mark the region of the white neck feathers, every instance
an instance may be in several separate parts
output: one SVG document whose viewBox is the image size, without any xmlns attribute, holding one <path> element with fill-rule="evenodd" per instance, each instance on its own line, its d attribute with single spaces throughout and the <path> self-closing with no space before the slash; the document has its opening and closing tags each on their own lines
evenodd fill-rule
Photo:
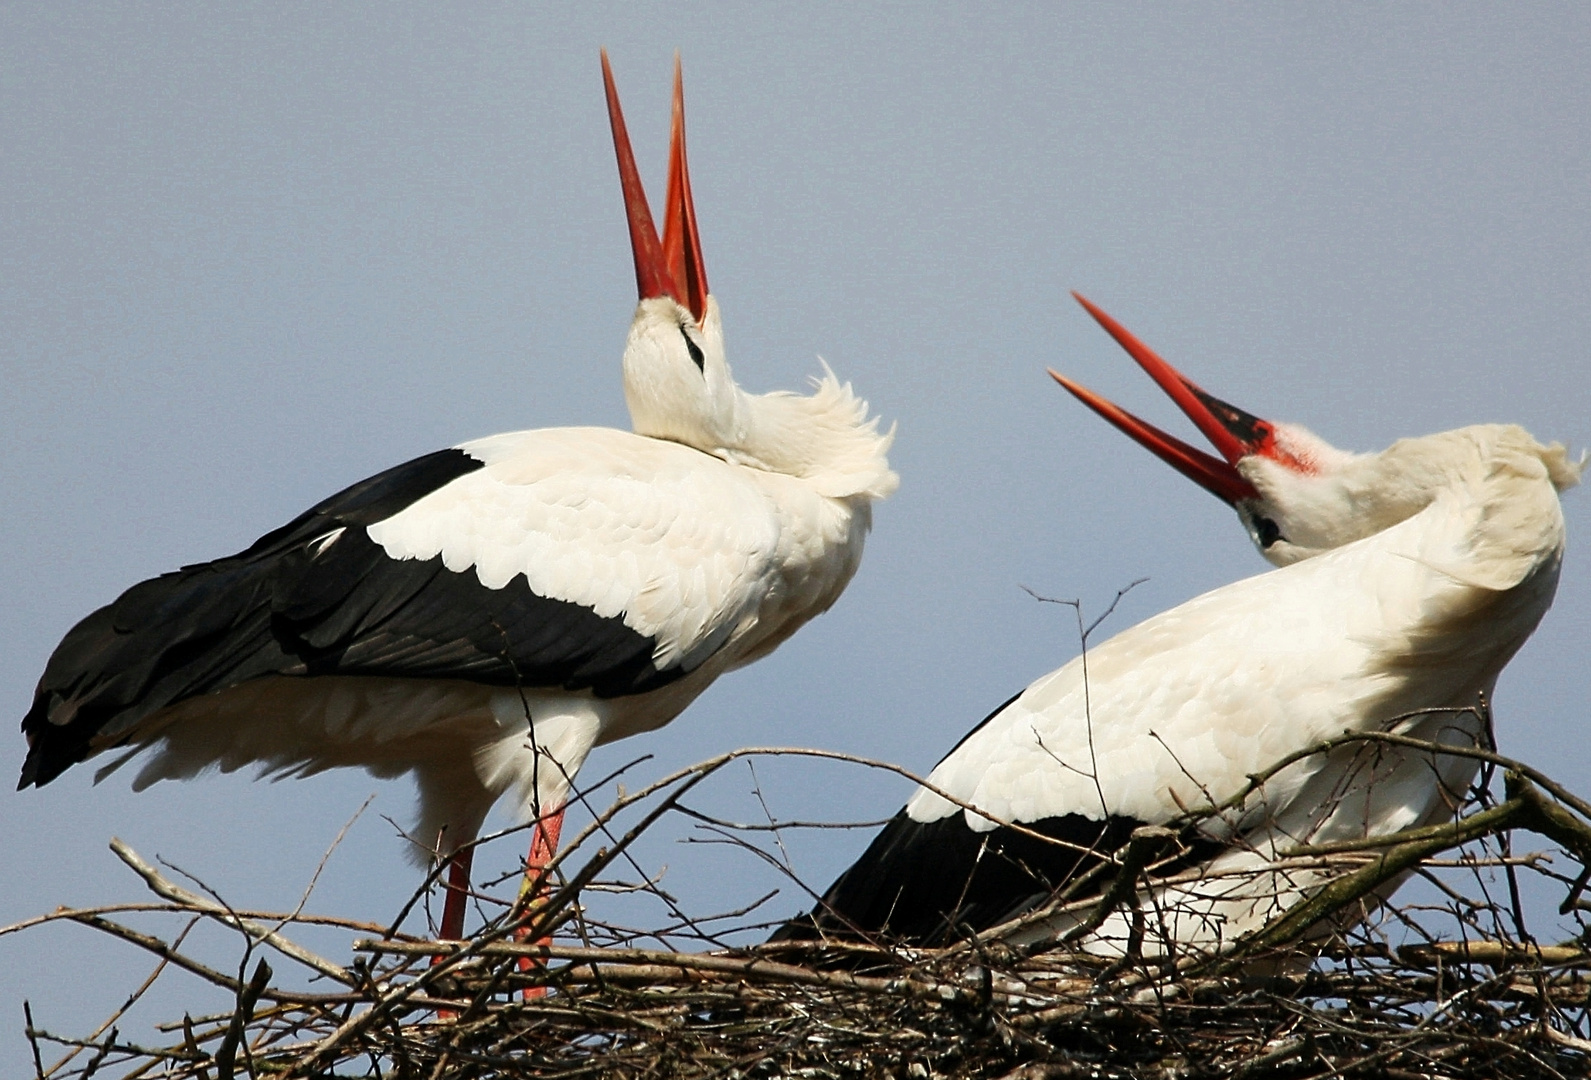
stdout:
<svg viewBox="0 0 1591 1080">
<path fill-rule="evenodd" d="M 841 383 L 825 362 L 823 375 L 813 379 L 814 393 L 807 395 L 781 391 L 760 395 L 740 393 L 735 436 L 709 451 L 733 463 L 799 478 L 824 497 L 843 499 L 858 497 L 871 500 L 885 498 L 898 488 L 899 478 L 889 467 L 886 456 L 894 436 L 894 427 L 880 433 L 878 417 L 869 417 L 867 402 L 855 395 L 849 383 Z"/>
<path fill-rule="evenodd" d="M 1559 547 L 1562 529 L 1556 494 L 1578 482 L 1583 464 L 1572 461 L 1561 444 L 1542 445 L 1516 425 L 1478 425 L 1422 437 L 1399 440 L 1380 454 L 1350 455 L 1337 451 L 1318 473 L 1301 474 L 1256 454 L 1238 466 L 1260 493 L 1260 498 L 1246 505 L 1250 514 L 1272 518 L 1284 539 L 1264 551 L 1270 562 L 1283 565 L 1372 536 L 1418 514 L 1437 501 L 1464 503 L 1484 518 L 1507 519 L 1523 547 Z M 1294 434 L 1310 439 L 1315 438 L 1298 428 Z"/>
</svg>

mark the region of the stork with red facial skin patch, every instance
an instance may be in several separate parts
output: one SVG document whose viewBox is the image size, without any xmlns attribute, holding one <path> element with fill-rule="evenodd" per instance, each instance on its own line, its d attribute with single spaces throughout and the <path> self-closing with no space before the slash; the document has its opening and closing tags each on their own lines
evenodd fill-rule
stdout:
<svg viewBox="0 0 1591 1080">
<path fill-rule="evenodd" d="M 1301 427 L 1263 421 L 1202 391 L 1090 302 L 1077 298 L 1212 441 L 1220 456 L 1197 449 L 1057 374 L 1062 385 L 1116 426 L 1232 507 L 1273 571 L 1207 593 L 1123 632 L 1027 687 L 982 722 L 954 748 L 810 914 L 785 925 L 776 939 L 863 935 L 930 945 L 996 927 L 1037 907 L 1124 847 L 1136 827 L 1172 824 L 1240 794 L 1253 774 L 1346 733 L 1392 731 L 1437 743 L 1474 745 L 1485 737 L 1476 706 L 1553 602 L 1566 537 L 1558 493 L 1579 481 L 1581 469 L 1558 444 L 1542 445 L 1517 425 L 1484 425 L 1402 440 L 1376 455 L 1341 452 Z M 1279 771 L 1241 810 L 1217 814 L 1183 836 L 1141 904 L 1151 938 L 1179 946 L 1219 949 L 1289 908 L 1324 880 L 1320 868 L 1275 869 L 1278 854 L 1298 844 L 1354 840 L 1439 821 L 1453 814 L 1476 770 L 1474 759 L 1350 743 Z M 1132 936 L 1132 916 L 1117 913 L 1087 938 L 1087 949 L 1119 954 Z M 1014 939 L 1040 939 L 1079 927 L 1079 915 L 1033 918 Z M 1109 876 L 1098 874 L 1069 899 L 1088 900 Z"/>
<path fill-rule="evenodd" d="M 637 172 L 605 53 L 602 65 L 640 296 L 621 360 L 633 432 L 576 426 L 496 435 L 423 456 L 347 488 L 237 554 L 143 581 L 72 628 L 50 658 L 22 727 L 29 744 L 19 786 L 43 785 L 86 757 L 124 750 L 99 776 L 144 752 L 134 786 L 252 765 L 274 775 L 307 775 L 338 766 L 360 766 L 379 776 L 414 775 L 420 796 L 416 854 L 454 858 L 442 935 L 461 936 L 470 843 L 494 802 L 507 793 L 521 814 L 548 827 L 532 844 L 532 864 L 547 858 L 572 780 L 593 747 L 668 724 L 721 674 L 764 656 L 837 599 L 859 566 L 874 504 L 898 485 L 885 457 L 891 440 L 848 386 L 826 371 L 811 394 L 748 394 L 734 383 L 726 359 L 719 310 L 707 286 L 687 167 L 678 64 L 664 229 L 658 236 Z"/>
</svg>

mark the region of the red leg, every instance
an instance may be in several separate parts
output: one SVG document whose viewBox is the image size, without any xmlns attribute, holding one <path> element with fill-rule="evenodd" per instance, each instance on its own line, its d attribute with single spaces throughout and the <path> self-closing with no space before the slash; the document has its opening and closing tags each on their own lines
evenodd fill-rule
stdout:
<svg viewBox="0 0 1591 1080">
<path fill-rule="evenodd" d="M 556 855 L 564 816 L 564 806 L 542 817 L 533 831 L 524 880 L 520 894 L 525 909 L 529 911 L 551 894 L 550 880 L 545 871 Z M 546 996 L 546 987 L 528 987 L 523 992 L 524 999 L 529 1000 Z M 538 962 L 529 957 L 521 957 L 518 966 L 522 972 L 532 971 Z M 530 930 L 522 927 L 516 934 L 516 940 L 524 941 Z M 551 943 L 550 935 L 537 940 L 534 944 L 547 945 Z"/>
<path fill-rule="evenodd" d="M 473 847 L 466 847 L 454 855 L 449 861 L 447 880 L 444 886 L 445 901 L 439 934 L 440 940 L 463 940 L 463 926 L 469 894 Z M 437 1015 L 442 1019 L 451 1019 L 455 1014 L 450 1010 L 440 1010 Z M 434 955 L 430 966 L 435 966 L 445 958 L 441 955 Z"/>
<path fill-rule="evenodd" d="M 470 876 L 473 852 L 473 847 L 465 847 L 450 859 L 446 884 L 444 888 L 445 900 L 439 935 L 441 940 L 463 940 L 463 927 L 470 886 Z"/>
<path fill-rule="evenodd" d="M 555 812 L 545 816 L 533 831 L 531 846 L 527 861 L 527 882 L 533 882 L 540 896 L 548 892 L 547 883 L 542 881 L 543 873 L 556 856 L 564 817 L 564 808 L 560 807 Z"/>
</svg>

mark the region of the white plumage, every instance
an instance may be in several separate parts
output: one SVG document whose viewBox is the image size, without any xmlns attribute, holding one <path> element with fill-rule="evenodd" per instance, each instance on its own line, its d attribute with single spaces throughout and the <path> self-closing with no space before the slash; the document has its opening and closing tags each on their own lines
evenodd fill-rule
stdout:
<svg viewBox="0 0 1591 1080">
<path fill-rule="evenodd" d="M 1392 458 L 1434 458 L 1443 474 L 1426 508 L 1381 532 L 1210 592 L 1136 626 L 1088 651 L 1089 745 L 1081 658 L 1038 680 L 934 770 L 928 780 L 1004 820 L 1037 820 L 1058 810 L 1119 813 L 1148 822 L 1166 820 L 1204 800 L 1204 788 L 1224 789 L 1295 751 L 1349 731 L 1376 730 L 1412 710 L 1473 707 L 1545 612 L 1555 590 L 1564 536 L 1556 489 L 1577 476 L 1560 447 L 1542 447 L 1517 426 L 1482 426 L 1400 443 L 1385 454 L 1352 462 L 1382 472 Z M 908 813 L 924 822 L 951 812 L 942 798 L 922 790 L 907 805 Z M 982 832 L 993 824 L 969 815 L 969 826 Z M 1339 486 L 1341 475 L 1314 483 Z"/>
<path fill-rule="evenodd" d="M 212 764 L 231 770 L 250 765 L 302 775 L 341 765 L 360 765 L 386 777 L 412 772 L 420 779 L 422 802 L 416 838 L 449 851 L 472 837 L 492 804 L 512 787 L 525 817 L 560 804 L 593 746 L 657 728 L 677 716 L 716 676 L 766 654 L 836 600 L 859 565 L 874 495 L 885 495 L 895 480 L 881 459 L 887 436 L 873 436 L 875 489 L 830 498 L 799 479 L 727 462 L 684 445 L 599 427 L 514 432 L 460 445 L 459 450 L 484 464 L 363 530 L 391 560 L 433 561 L 494 591 L 521 577 L 533 595 L 574 603 L 656 642 L 649 661 L 658 671 L 680 670 L 682 677 L 648 692 L 603 698 L 587 693 L 405 677 L 257 678 L 186 700 L 143 722 L 134 740 L 156 748 L 134 782 L 141 788 L 159 779 L 191 777 Z M 827 375 L 818 395 L 798 400 L 845 409 L 866 432 L 865 406 Z M 344 536 L 332 532 L 314 542 L 319 557 L 330 553 Z"/>
<path fill-rule="evenodd" d="M 420 849 L 447 855 L 472 839 L 493 802 L 512 789 L 525 817 L 544 817 L 560 805 L 592 746 L 666 724 L 720 674 L 764 655 L 837 599 L 859 565 L 874 502 L 898 484 L 885 458 L 893 433 L 880 433 L 866 406 L 826 369 L 811 395 L 745 393 L 729 375 L 717 303 L 708 295 L 686 165 L 678 67 L 665 231 L 659 238 L 646 205 L 604 54 L 603 66 L 641 296 L 622 359 L 624 387 L 635 430 L 561 428 L 497 435 L 426 456 L 353 486 L 237 555 L 142 583 L 73 628 L 50 661 L 24 725 L 31 745 L 22 784 L 44 783 L 75 762 L 112 746 L 129 748 L 104 774 L 141 750 L 152 750 L 135 784 L 252 764 L 282 775 L 359 765 L 383 776 L 413 773 L 421 790 Z M 457 935 L 463 907 L 455 903 L 443 932 Z"/>
<path fill-rule="evenodd" d="M 474 570 L 484 586 L 496 589 L 522 573 L 534 593 L 577 603 L 658 641 L 653 663 L 693 670 L 722 648 L 741 656 L 759 642 L 774 646 L 796 628 L 789 616 L 826 609 L 855 570 L 870 521 L 870 500 L 886 494 L 893 481 L 874 438 L 872 486 L 831 497 L 817 493 L 805 480 L 733 463 L 679 444 L 597 427 L 518 432 L 464 444 L 459 449 L 486 464 L 368 529 L 370 536 L 392 559 L 440 559 L 450 571 Z M 830 378 L 827 395 L 859 416 L 866 408 Z"/>
<path fill-rule="evenodd" d="M 1239 794 L 1252 774 L 1345 733 L 1392 731 L 1439 743 L 1475 745 L 1485 738 L 1476 708 L 1550 605 L 1558 580 L 1565 530 L 1557 493 L 1579 480 L 1580 466 L 1515 425 L 1483 425 L 1399 442 L 1378 455 L 1345 454 L 1298 427 L 1258 420 L 1202 392 L 1090 305 L 1099 318 L 1206 429 L 1221 437 L 1226 462 L 1201 453 L 1062 378 L 1063 384 L 1137 439 L 1233 505 L 1261 550 L 1279 569 L 1220 588 L 1126 630 L 1037 681 L 984 722 L 934 768 L 927 783 L 978 809 L 976 814 L 923 787 L 811 917 L 819 926 L 944 937 L 951 922 L 982 930 L 1042 900 L 1061 879 L 1091 864 L 1081 851 L 1109 852 L 1137 825 L 1168 823 Z M 1306 758 L 1276 776 L 1240 811 L 1220 814 L 1201 827 L 1198 839 L 1226 846 L 1201 862 L 1195 882 L 1159 890 L 1150 899 L 1165 934 L 1184 944 L 1218 945 L 1254 928 L 1322 881 L 1318 868 L 1255 873 L 1289 847 L 1378 835 L 1439 820 L 1454 812 L 1477 768 L 1474 759 L 1353 745 Z M 1030 846 L 1017 852 L 1003 823 L 1023 823 L 1078 846 L 1051 854 Z M 1130 918 L 1120 914 L 1099 930 L 1092 945 L 1109 952 L 1126 940 Z M 1074 923 L 1065 917 L 1026 930 L 1028 937 L 1064 931 Z M 1004 879 L 980 861 L 1008 861 Z M 914 862 L 950 881 L 937 887 Z"/>
</svg>

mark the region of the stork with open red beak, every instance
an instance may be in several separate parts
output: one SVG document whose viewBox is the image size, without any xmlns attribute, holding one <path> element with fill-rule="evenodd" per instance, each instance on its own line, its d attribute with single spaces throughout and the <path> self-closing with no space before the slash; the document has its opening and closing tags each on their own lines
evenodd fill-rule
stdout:
<svg viewBox="0 0 1591 1080">
<path fill-rule="evenodd" d="M 635 431 L 562 427 L 496 435 L 423 456 L 347 488 L 237 554 L 140 583 L 72 628 L 51 657 L 22 726 L 30 743 L 19 786 L 44 785 L 75 763 L 112 749 L 125 751 L 98 776 L 147 751 L 134 785 L 253 765 L 273 775 L 304 775 L 339 766 L 360 766 L 380 776 L 414 775 L 420 795 L 417 854 L 454 859 L 442 935 L 462 935 L 469 848 L 491 806 L 504 794 L 549 833 L 532 842 L 532 864 L 547 857 L 573 779 L 593 746 L 666 725 L 721 674 L 765 655 L 836 600 L 859 566 L 874 503 L 898 485 L 885 457 L 892 437 L 827 369 L 811 394 L 747 394 L 730 378 L 717 305 L 708 290 L 686 159 L 682 91 L 676 62 L 668 189 L 661 237 L 648 210 L 605 53 L 602 66 L 640 296 L 623 355 L 623 386 Z"/>
<path fill-rule="evenodd" d="M 1212 442 L 1219 456 L 1197 449 L 1058 374 L 1063 386 L 1136 441 L 1234 508 L 1261 554 L 1279 569 L 1217 589 L 1117 635 L 1024 689 L 977 726 L 930 772 L 928 784 L 978 810 L 974 813 L 922 786 L 810 914 L 783 927 L 780 938 L 869 935 L 933 944 L 1001 925 L 1039 905 L 1123 846 L 1137 827 L 1177 822 L 1239 794 L 1253 774 L 1345 733 L 1391 730 L 1440 744 L 1476 744 L 1485 734 L 1474 708 L 1552 604 L 1566 538 L 1558 493 L 1579 481 L 1581 469 L 1559 444 L 1542 445 L 1516 425 L 1482 425 L 1400 441 L 1378 454 L 1344 453 L 1300 427 L 1261 420 L 1204 392 L 1087 300 L 1077 298 Z M 1239 812 L 1217 814 L 1200 825 L 1143 903 L 1152 930 L 1182 946 L 1222 948 L 1308 895 L 1328 870 L 1277 866 L 1278 856 L 1297 844 L 1360 839 L 1434 822 L 1454 814 L 1476 769 L 1474 759 L 1348 744 L 1278 772 Z M 1120 952 L 1130 936 L 1130 917 L 1116 914 L 1094 932 L 1086 948 Z M 1063 933 L 1078 925 L 1076 915 L 1034 920 L 1021 937 Z"/>
</svg>

